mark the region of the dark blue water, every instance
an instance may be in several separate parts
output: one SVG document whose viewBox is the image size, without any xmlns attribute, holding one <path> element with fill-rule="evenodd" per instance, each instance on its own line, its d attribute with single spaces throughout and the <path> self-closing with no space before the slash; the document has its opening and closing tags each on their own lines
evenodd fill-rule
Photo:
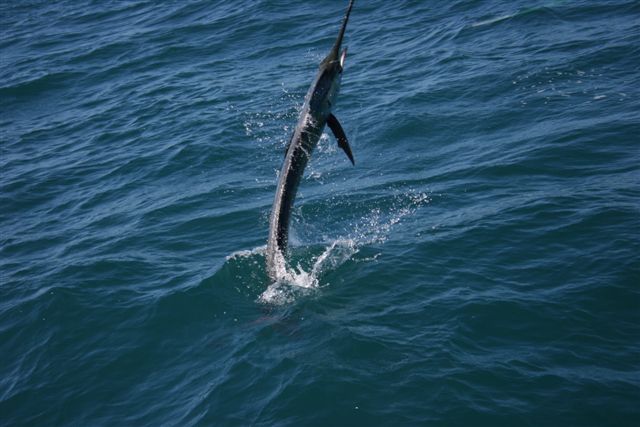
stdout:
<svg viewBox="0 0 640 427">
<path fill-rule="evenodd" d="M 240 0 L 233 2 L 6 1 L 0 6 L 0 425 L 147 425 L 292 426 L 419 425 L 631 426 L 640 424 L 640 7 L 637 1 L 356 1 L 345 39 L 349 48 L 339 101 L 334 110 L 349 137 L 357 165 L 353 167 L 329 134 L 322 138 L 304 175 L 293 215 L 290 265 L 279 283 L 268 281 L 263 256 L 278 170 L 306 91 L 336 35 L 347 1 Z"/>
</svg>

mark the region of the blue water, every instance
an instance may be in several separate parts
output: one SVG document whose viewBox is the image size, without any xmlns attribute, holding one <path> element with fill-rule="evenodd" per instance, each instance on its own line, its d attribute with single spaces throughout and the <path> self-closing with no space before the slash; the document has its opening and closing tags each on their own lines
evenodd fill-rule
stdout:
<svg viewBox="0 0 640 427">
<path fill-rule="evenodd" d="M 354 168 L 329 134 L 322 138 L 306 171 L 294 209 L 289 266 L 281 281 L 272 284 L 265 273 L 264 252 L 277 175 L 307 87 L 335 38 L 347 1 L 240 0 L 232 2 L 6 1 L 0 5 L 0 425 L 112 426 L 116 425 L 317 426 L 514 426 L 638 426 L 640 422 L 640 8 L 638 1 L 356 1 L 344 41 L 349 48 L 339 101 L 334 110 L 350 139 L 356 162 Z"/>
</svg>

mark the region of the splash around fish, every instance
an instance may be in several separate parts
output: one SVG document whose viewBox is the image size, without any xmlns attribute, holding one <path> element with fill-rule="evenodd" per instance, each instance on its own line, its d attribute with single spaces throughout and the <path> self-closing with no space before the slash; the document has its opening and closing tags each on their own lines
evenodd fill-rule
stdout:
<svg viewBox="0 0 640 427">
<path fill-rule="evenodd" d="M 280 306 L 291 304 L 300 299 L 318 297 L 324 289 L 332 284 L 329 277 L 349 263 L 375 263 L 382 254 L 381 247 L 392 234 L 395 227 L 402 227 L 403 220 L 413 215 L 418 209 L 431 201 L 431 196 L 426 193 L 410 192 L 398 195 L 392 199 L 388 207 L 373 206 L 368 214 L 349 222 L 350 232 L 343 235 L 329 238 L 319 243 L 310 243 L 294 240 L 286 257 L 278 251 L 275 264 L 275 277 L 270 277 L 265 268 L 266 245 L 247 250 L 237 251 L 226 257 L 226 261 L 219 273 L 231 276 L 237 290 L 262 305 Z M 305 223 L 305 218 L 301 218 L 301 223 Z"/>
</svg>

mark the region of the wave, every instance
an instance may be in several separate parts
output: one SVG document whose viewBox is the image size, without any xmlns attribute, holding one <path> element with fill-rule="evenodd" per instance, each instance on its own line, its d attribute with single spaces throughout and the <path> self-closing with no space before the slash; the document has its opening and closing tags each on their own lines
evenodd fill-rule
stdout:
<svg viewBox="0 0 640 427">
<path fill-rule="evenodd" d="M 0 98 L 14 98 L 19 99 L 26 98 L 38 95 L 46 91 L 64 88 L 66 84 L 70 84 L 83 75 L 78 72 L 67 72 L 63 71 L 58 72 L 44 73 L 41 75 L 22 82 L 12 84 L 8 86 L 0 87 Z"/>
</svg>

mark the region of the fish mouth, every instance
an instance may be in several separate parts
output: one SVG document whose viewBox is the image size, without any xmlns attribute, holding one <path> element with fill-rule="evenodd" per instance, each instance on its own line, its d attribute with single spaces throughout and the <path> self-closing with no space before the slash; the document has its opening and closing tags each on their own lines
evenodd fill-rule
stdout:
<svg viewBox="0 0 640 427">
<path fill-rule="evenodd" d="M 347 48 L 345 47 L 342 52 L 340 58 L 339 62 L 341 67 L 341 68 L 345 66 L 344 65 L 346 58 L 347 52 Z"/>
</svg>

